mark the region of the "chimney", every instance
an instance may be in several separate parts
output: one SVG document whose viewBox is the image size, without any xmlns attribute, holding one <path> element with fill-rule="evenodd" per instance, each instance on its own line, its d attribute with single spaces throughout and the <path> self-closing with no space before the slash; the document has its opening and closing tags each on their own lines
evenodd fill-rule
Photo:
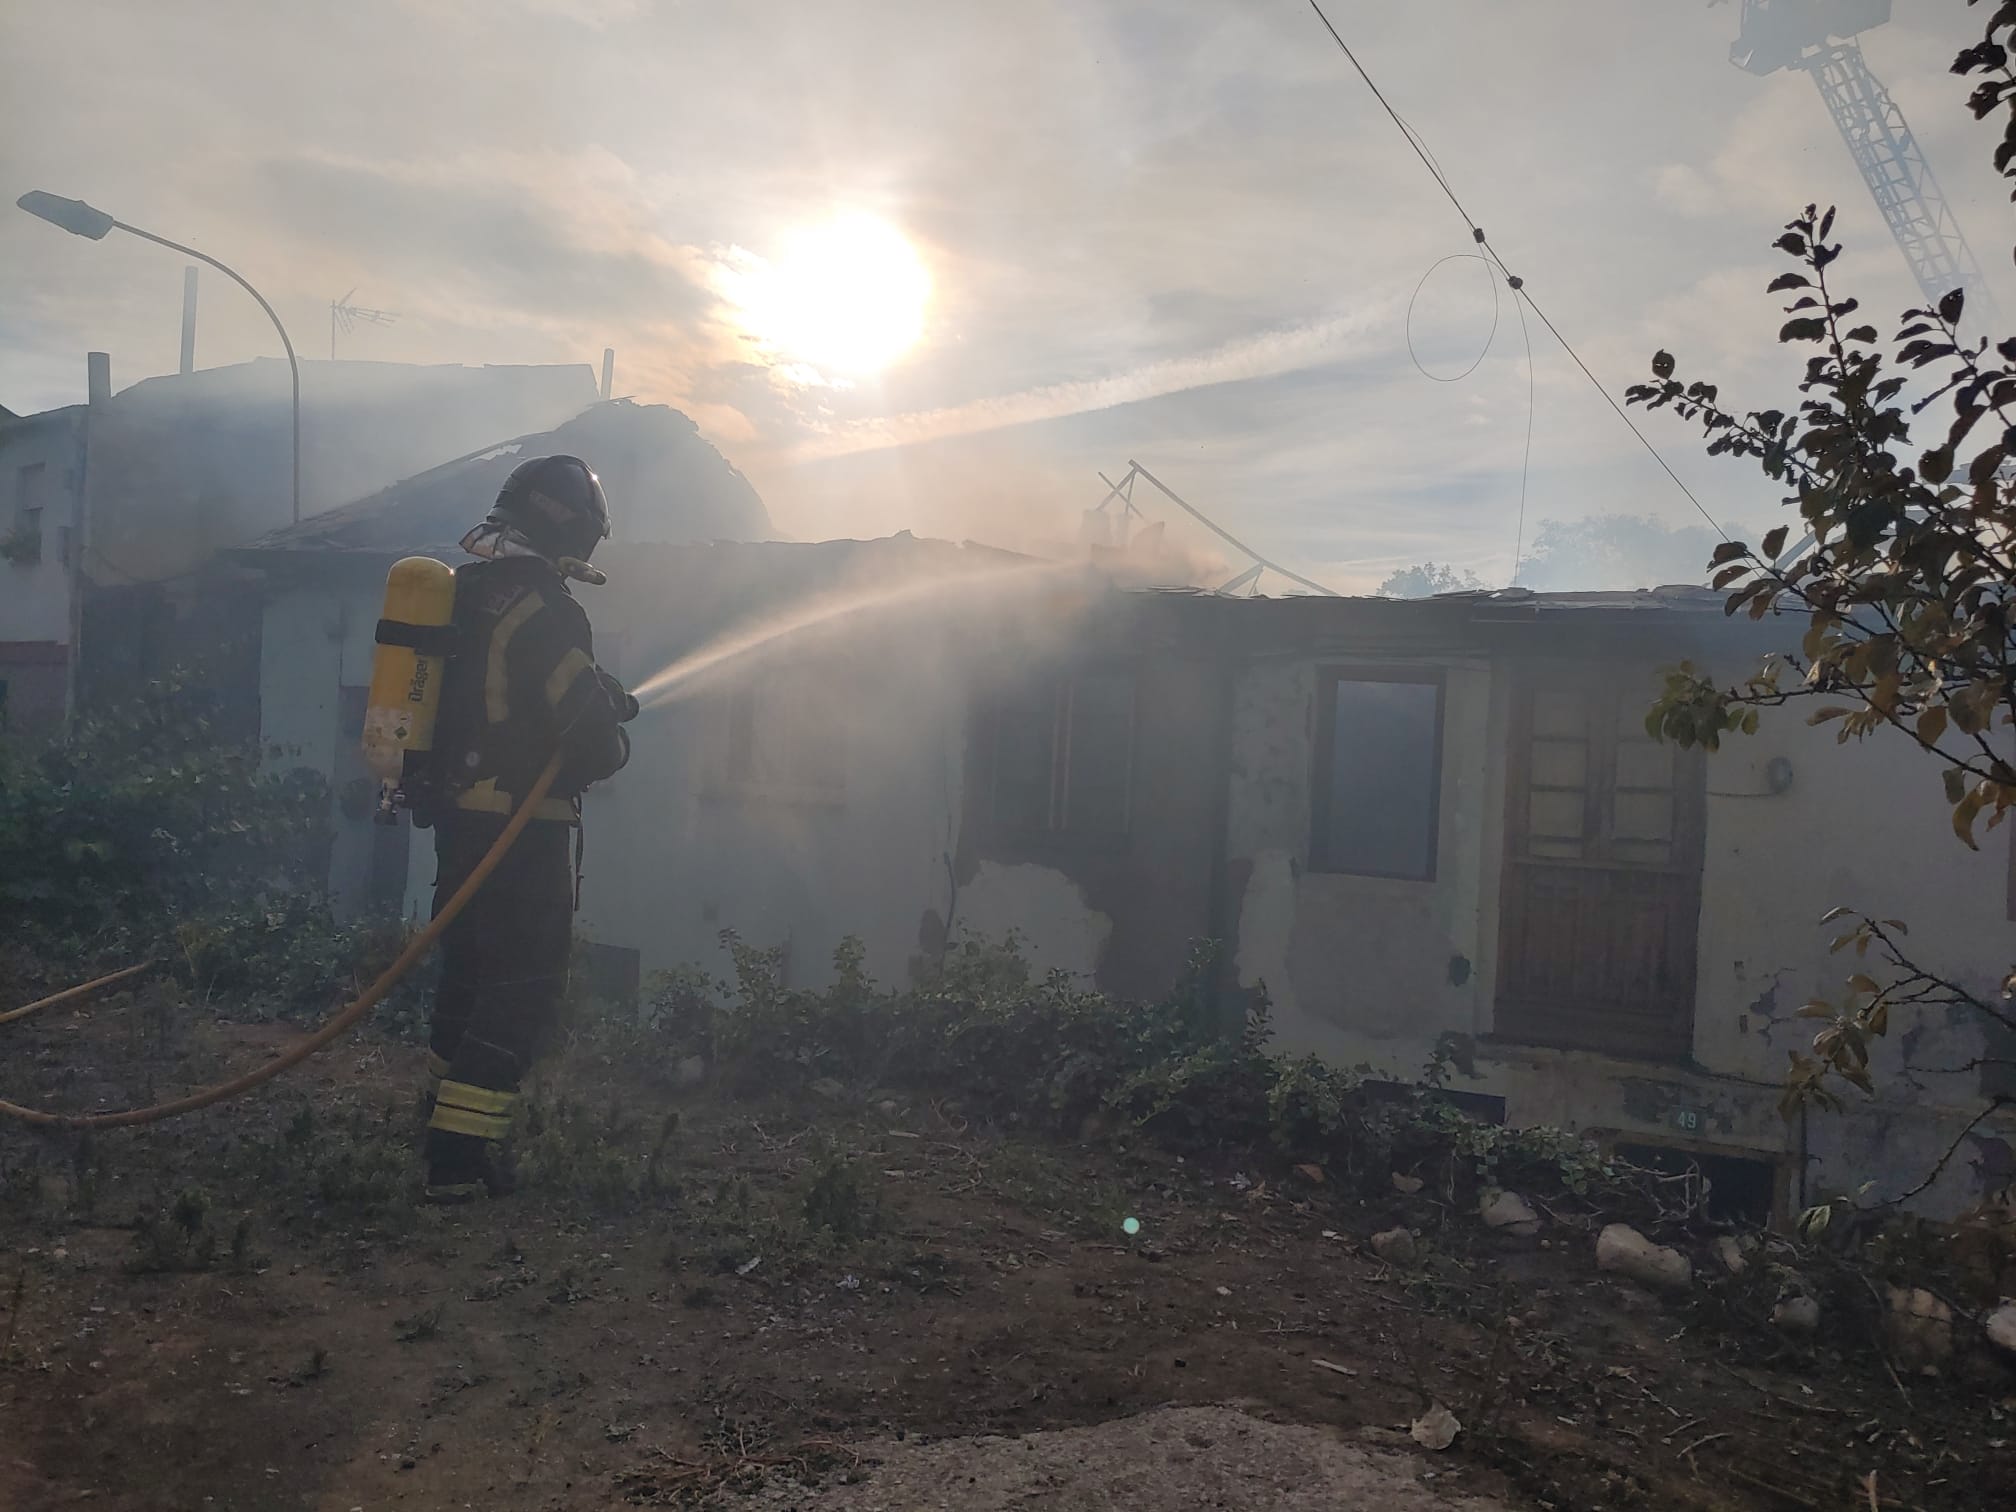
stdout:
<svg viewBox="0 0 2016 1512">
<path fill-rule="evenodd" d="M 606 401 L 612 397 L 614 352 L 613 348 L 604 348 L 600 390 L 600 397 Z"/>
<path fill-rule="evenodd" d="M 179 374 L 189 375 L 194 369 L 198 276 L 198 269 L 192 265 L 185 268 L 184 283 Z"/>
<path fill-rule="evenodd" d="M 87 396 L 90 403 L 97 404 L 108 402 L 112 395 L 110 360 L 109 352 L 89 352 L 87 356 Z"/>
</svg>

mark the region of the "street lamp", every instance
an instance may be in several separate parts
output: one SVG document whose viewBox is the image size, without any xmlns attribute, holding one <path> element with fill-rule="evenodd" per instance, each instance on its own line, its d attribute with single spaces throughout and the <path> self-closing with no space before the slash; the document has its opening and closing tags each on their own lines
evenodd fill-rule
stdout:
<svg viewBox="0 0 2016 1512">
<path fill-rule="evenodd" d="M 277 329 L 289 362 L 292 385 L 293 522 L 299 524 L 301 516 L 300 381 L 298 362 L 288 334 L 271 305 L 245 278 L 220 261 L 204 253 L 118 220 L 84 202 L 37 190 L 27 192 L 17 199 L 18 207 L 62 229 L 93 240 L 101 240 L 115 228 L 209 264 L 241 286 L 262 308 Z"/>
</svg>

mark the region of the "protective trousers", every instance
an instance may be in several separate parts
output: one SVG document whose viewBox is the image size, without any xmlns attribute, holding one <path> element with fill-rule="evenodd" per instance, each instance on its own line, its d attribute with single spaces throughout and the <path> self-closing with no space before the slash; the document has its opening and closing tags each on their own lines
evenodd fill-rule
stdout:
<svg viewBox="0 0 2016 1512">
<path fill-rule="evenodd" d="M 509 1130 L 522 1079 L 557 1022 L 567 983 L 572 934 L 573 884 L 569 850 L 573 827 L 563 822 L 533 820 L 441 937 L 441 968 L 431 1020 L 429 1074 L 437 1083 L 426 1148 L 430 1167 L 473 1169 Z M 437 821 L 436 913 L 480 861 L 506 825 L 502 817 L 451 810 Z"/>
</svg>

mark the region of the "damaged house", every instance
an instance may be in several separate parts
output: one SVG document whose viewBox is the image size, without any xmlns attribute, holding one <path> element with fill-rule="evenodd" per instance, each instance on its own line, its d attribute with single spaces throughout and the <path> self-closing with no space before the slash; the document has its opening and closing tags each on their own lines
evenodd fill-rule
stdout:
<svg viewBox="0 0 2016 1512">
<path fill-rule="evenodd" d="M 1976 1022 L 1932 1019 L 1877 1045 L 1879 1095 L 1837 1116 L 1779 1116 L 1786 1055 L 1807 1043 L 1799 1005 L 1838 992 L 1846 971 L 1819 919 L 1837 904 L 1908 920 L 1925 958 L 1991 992 L 2006 969 L 2010 860 L 2001 840 L 1976 855 L 1952 840 L 1938 784 L 1901 740 L 1847 750 L 1790 715 L 1711 758 L 1652 740 L 1643 727 L 1659 668 L 1687 658 L 1737 676 L 1783 627 L 1725 618 L 1719 596 L 1688 588 L 1624 594 L 1477 593 L 1421 600 L 1247 597 L 1116 588 L 1078 570 L 902 535 L 889 540 L 630 545 L 609 552 L 610 585 L 590 591 L 602 658 L 633 686 L 711 646 L 735 653 L 646 708 L 626 773 L 588 796 L 586 878 L 579 926 L 616 982 L 688 963 L 724 970 L 722 931 L 784 949 L 792 984 L 822 983 L 843 936 L 862 940 L 871 972 L 888 982 L 952 937 L 1016 933 L 1033 962 L 1126 997 L 1166 993 L 1196 940 L 1221 941 L 1220 1001 L 1231 1020 L 1264 988 L 1279 1051 L 1315 1054 L 1395 1085 L 1433 1080 L 1479 1117 L 1580 1130 L 1645 1162 L 1700 1161 L 1727 1211 L 1784 1215 L 1874 1171 L 1899 1189 L 1931 1167 L 1988 1097 L 2014 1089 Z M 379 509 L 385 529 L 371 544 L 289 534 L 260 547 L 292 558 L 270 574 L 263 689 L 270 738 L 298 742 L 340 777 L 356 737 L 377 585 L 396 554 L 439 546 L 449 530 Z M 339 882 L 349 898 L 424 911 L 433 875 L 428 849 L 359 821 Z M 1950 1213 L 2008 1170 L 2016 1127 L 2000 1114 L 1974 1128 L 1921 1205 Z M 308 584 L 342 572 L 350 601 Z"/>
<path fill-rule="evenodd" d="M 651 575 L 629 565 L 633 553 L 654 549 L 647 543 L 728 537 L 759 540 L 771 534 L 769 519 L 752 485 L 703 438 L 689 418 L 664 406 L 613 400 L 594 405 L 554 429 L 495 443 L 225 554 L 225 563 L 256 595 L 257 688 L 260 737 L 293 762 L 325 773 L 334 788 L 336 834 L 329 881 L 338 904 L 351 910 L 398 909 L 432 884 L 432 844 L 411 845 L 410 827 L 373 823 L 378 791 L 363 762 L 359 743 L 387 569 L 400 557 L 421 553 L 451 562 L 465 559 L 455 543 L 484 515 L 509 472 L 527 457 L 555 453 L 592 457 L 611 495 L 625 502 L 615 538 L 603 550 L 611 574 L 644 595 L 640 618 L 654 605 Z M 597 597 L 598 655 L 618 675 L 633 675 L 624 633 L 611 625 Z"/>
<path fill-rule="evenodd" d="M 219 555 L 289 523 L 292 513 L 292 411 L 287 364 L 273 359 L 152 377 L 114 391 L 109 356 L 94 352 L 88 364 L 88 402 L 23 417 L 0 411 L 0 710 L 16 730 L 59 728 L 78 699 L 117 698 L 177 666 L 216 692 L 218 714 L 233 732 L 255 730 L 259 598 L 243 575 L 219 566 Z M 301 507 L 304 520 L 495 438 L 544 430 L 578 414 L 598 397 L 591 369 L 577 364 L 478 367 L 344 361 L 301 364 Z"/>
</svg>

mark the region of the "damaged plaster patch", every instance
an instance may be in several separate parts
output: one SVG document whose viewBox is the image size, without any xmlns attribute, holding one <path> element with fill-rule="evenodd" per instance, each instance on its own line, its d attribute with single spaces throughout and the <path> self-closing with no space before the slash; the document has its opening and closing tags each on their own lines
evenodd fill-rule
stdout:
<svg viewBox="0 0 2016 1512">
<path fill-rule="evenodd" d="M 1264 983 L 1277 1012 L 1291 1016 L 1297 1009 L 1289 965 L 1291 940 L 1296 909 L 1296 886 L 1292 857 L 1286 849 L 1263 850 L 1253 858 L 1239 913 L 1236 965 L 1240 986 L 1250 988 Z"/>
<path fill-rule="evenodd" d="M 1056 869 L 1030 863 L 1006 864 L 982 860 L 972 879 L 961 886 L 958 901 L 958 926 L 961 931 L 985 939 L 999 939 L 1013 931 L 1020 935 L 1025 956 L 1040 973 L 1060 968 L 1091 982 L 1113 928 L 1111 918 L 1090 908 L 1080 885 Z"/>
</svg>

